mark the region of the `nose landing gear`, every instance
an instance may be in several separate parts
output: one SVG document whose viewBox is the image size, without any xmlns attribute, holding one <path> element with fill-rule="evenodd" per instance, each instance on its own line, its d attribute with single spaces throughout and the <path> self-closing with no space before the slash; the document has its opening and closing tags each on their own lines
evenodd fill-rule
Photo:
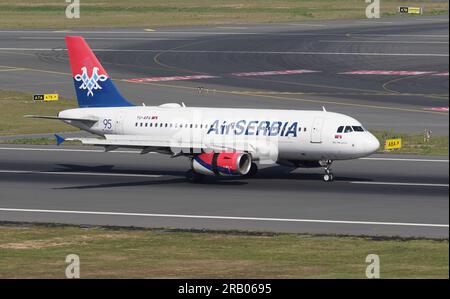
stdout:
<svg viewBox="0 0 450 299">
<path fill-rule="evenodd" d="M 324 167 L 325 173 L 323 177 L 323 180 L 326 182 L 330 182 L 334 180 L 334 176 L 331 169 L 331 165 L 333 161 L 329 160 L 328 160 L 324 162 Z"/>
</svg>

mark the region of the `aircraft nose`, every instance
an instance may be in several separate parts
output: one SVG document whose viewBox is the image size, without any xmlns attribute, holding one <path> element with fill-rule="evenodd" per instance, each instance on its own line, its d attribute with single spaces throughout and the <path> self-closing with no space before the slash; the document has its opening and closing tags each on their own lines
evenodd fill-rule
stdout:
<svg viewBox="0 0 450 299">
<path fill-rule="evenodd" d="M 379 140 L 373 135 L 374 134 L 368 133 L 365 144 L 365 147 L 367 154 L 371 154 L 375 152 L 379 149 L 380 145 L 380 144 Z"/>
</svg>

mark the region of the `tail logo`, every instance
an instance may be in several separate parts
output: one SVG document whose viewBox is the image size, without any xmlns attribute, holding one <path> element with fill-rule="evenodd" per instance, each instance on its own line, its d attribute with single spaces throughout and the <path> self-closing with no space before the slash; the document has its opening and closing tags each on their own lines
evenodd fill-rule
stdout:
<svg viewBox="0 0 450 299">
<path fill-rule="evenodd" d="M 100 75 L 98 74 L 99 68 L 97 67 L 93 67 L 92 74 L 90 78 L 89 76 L 86 67 L 82 67 L 81 69 L 82 71 L 82 75 L 78 74 L 73 78 L 77 81 L 82 83 L 79 88 L 80 89 L 87 90 L 87 96 L 94 96 L 94 90 L 98 90 L 103 88 L 99 85 L 99 82 L 103 82 L 107 80 L 109 78 L 105 75 Z"/>
</svg>

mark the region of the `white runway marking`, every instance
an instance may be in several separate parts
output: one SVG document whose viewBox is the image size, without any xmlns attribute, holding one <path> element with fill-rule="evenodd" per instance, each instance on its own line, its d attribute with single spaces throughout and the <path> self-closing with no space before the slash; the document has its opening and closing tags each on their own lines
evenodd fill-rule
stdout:
<svg viewBox="0 0 450 299">
<path fill-rule="evenodd" d="M 351 181 L 348 183 L 355 184 L 375 185 L 384 185 L 403 186 L 413 186 L 432 187 L 449 187 L 449 184 L 441 184 L 421 183 L 413 183 L 393 182 L 375 182 L 355 181 Z"/>
<path fill-rule="evenodd" d="M 0 147 L 0 150 L 19 151 L 32 151 L 55 152 L 76 152 L 97 153 L 105 153 L 104 150 L 86 149 L 57 148 L 43 148 L 21 147 Z M 360 158 L 357 160 L 361 160 L 388 161 L 393 161 L 414 162 L 432 162 L 449 163 L 449 159 L 436 159 L 414 158 L 400 158 L 378 157 L 368 157 L 364 158 Z M 114 151 L 107 152 L 110 153 L 133 154 L 139 154 L 141 151 L 123 150 L 118 150 Z"/>
<path fill-rule="evenodd" d="M 175 81 L 192 80 L 213 79 L 220 78 L 220 77 L 212 75 L 193 75 L 189 76 L 178 76 L 158 77 L 138 78 L 126 79 L 123 81 L 139 83 L 154 82 L 162 82 Z"/>
<path fill-rule="evenodd" d="M 348 35 L 357 36 L 389 37 L 418 37 L 441 38 L 448 38 L 450 35 L 438 34 L 429 34 L 431 35 L 423 34 L 377 34 L 365 33 L 367 34 L 357 33 L 353 34 L 349 33 L 296 33 L 298 32 L 290 33 L 281 33 L 277 32 L 273 33 L 257 32 L 228 32 L 220 31 L 216 32 L 212 31 L 197 31 L 193 30 L 189 31 L 152 31 L 150 32 L 142 30 L 144 31 L 70 31 L 71 34 L 122 34 L 126 35 L 135 34 L 156 35 L 163 34 L 178 34 L 221 35 L 237 34 L 246 35 L 274 35 L 297 36 L 344 36 Z M 30 34 L 67 34 L 67 31 L 56 31 L 34 30 L 0 30 L 0 33 L 8 33 L 15 34 L 19 33 Z"/>
<path fill-rule="evenodd" d="M 135 41 L 133 40 L 142 41 L 140 40 L 145 41 L 145 40 L 149 41 L 156 40 L 154 41 L 165 40 L 186 40 L 184 39 L 173 38 L 155 37 L 144 37 L 140 38 L 130 37 L 86 37 L 85 40 L 126 40 Z M 60 40 L 63 38 L 59 37 L 19 37 L 19 39 L 30 40 Z"/>
<path fill-rule="evenodd" d="M 415 34 L 369 34 L 360 33 L 356 34 L 348 34 L 348 36 L 364 36 L 383 37 L 412 37 L 416 38 L 420 37 L 431 38 L 449 38 L 449 35 L 435 35 Z"/>
<path fill-rule="evenodd" d="M 261 76 L 283 75 L 290 75 L 301 74 L 316 73 L 321 71 L 311 70 L 302 69 L 298 69 L 296 70 L 286 70 L 268 71 L 248 72 L 244 72 L 232 73 L 228 74 L 228 75 L 240 77 Z"/>
<path fill-rule="evenodd" d="M 151 175 L 137 174 L 115 173 L 111 173 L 89 172 L 74 172 L 66 171 L 68 172 L 54 171 L 36 171 L 16 170 L 0 170 L 0 173 L 11 174 L 35 174 L 58 175 L 62 175 L 85 176 L 99 176 L 122 177 L 134 177 L 155 178 L 159 178 L 163 176 L 161 175 Z"/>
<path fill-rule="evenodd" d="M 395 161 L 414 162 L 432 162 L 449 163 L 449 160 L 441 159 L 428 159 L 408 158 L 385 158 L 372 157 L 368 158 L 361 158 L 358 160 L 365 160 L 384 161 Z"/>
<path fill-rule="evenodd" d="M 324 43 L 373 43 L 378 44 L 383 43 L 404 44 L 449 44 L 449 42 L 425 41 L 405 41 L 397 40 L 399 41 L 389 40 L 390 41 L 384 40 L 365 40 L 367 41 L 361 40 L 319 40 L 319 42 Z"/>
<path fill-rule="evenodd" d="M 151 175 L 139 174 L 117 173 L 91 172 L 81 172 L 59 171 L 44 171 L 22 170 L 0 170 L 0 174 L 26 174 L 49 175 L 56 175 L 89 176 L 95 176 L 118 177 L 126 177 L 149 178 L 159 178 L 164 176 L 162 175 Z M 377 185 L 381 185 L 404 186 L 411 186 L 434 187 L 449 187 L 449 184 L 441 184 L 419 183 L 395 182 L 382 182 L 360 181 L 347 181 L 346 183 L 354 184 Z"/>
<path fill-rule="evenodd" d="M 240 27 L 232 26 L 234 27 L 230 26 L 221 26 L 217 27 L 214 28 L 218 29 L 223 29 L 238 30 L 245 30 L 249 28 L 247 27 Z"/>
<path fill-rule="evenodd" d="M 433 76 L 449 76 L 449 72 L 441 72 L 443 73 L 433 74 Z"/>
<path fill-rule="evenodd" d="M 382 70 L 354 70 L 356 71 L 342 72 L 338 74 L 351 75 L 378 75 L 397 76 L 409 76 L 428 75 L 438 73 L 435 71 L 402 71 Z"/>
<path fill-rule="evenodd" d="M 299 23 L 292 23 L 288 25 L 295 26 L 299 26 L 314 27 L 327 27 L 327 25 L 323 24 L 315 24 Z"/>
<path fill-rule="evenodd" d="M 286 55 L 325 55 L 362 56 L 389 56 L 412 57 L 449 57 L 449 53 L 397 53 L 363 52 L 317 52 L 295 51 L 261 51 L 217 50 L 179 50 L 157 49 L 103 49 L 92 49 L 96 52 L 143 52 L 158 53 L 162 52 L 167 53 L 183 53 L 206 54 L 212 53 L 227 54 L 249 54 Z M 67 51 L 67 49 L 57 48 L 0 48 L 0 51 Z"/>
<path fill-rule="evenodd" d="M 403 226 L 448 228 L 448 224 L 411 223 L 391 222 L 360 221 L 338 220 L 308 219 L 273 218 L 251 217 L 218 216 L 204 215 L 161 214 L 139 213 L 115 212 L 89 211 L 63 210 L 26 209 L 6 208 L 0 208 L 0 211 L 7 212 L 43 213 L 64 214 L 100 215 L 113 216 L 122 216 L 145 217 L 179 218 L 199 219 L 222 220 L 232 220 L 255 221 L 278 222 L 294 222 L 311 223 L 334 224 L 372 225 L 385 226 Z"/>
</svg>

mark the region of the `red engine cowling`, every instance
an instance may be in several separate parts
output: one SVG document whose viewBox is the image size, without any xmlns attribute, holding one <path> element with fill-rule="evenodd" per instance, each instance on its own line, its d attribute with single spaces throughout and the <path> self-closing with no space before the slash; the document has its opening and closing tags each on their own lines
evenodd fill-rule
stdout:
<svg viewBox="0 0 450 299">
<path fill-rule="evenodd" d="M 214 176 L 242 176 L 248 174 L 250 170 L 252 163 L 252 157 L 247 153 L 235 152 L 211 153 L 203 153 L 195 156 L 192 161 L 192 168 L 196 173 L 205 175 Z"/>
</svg>

